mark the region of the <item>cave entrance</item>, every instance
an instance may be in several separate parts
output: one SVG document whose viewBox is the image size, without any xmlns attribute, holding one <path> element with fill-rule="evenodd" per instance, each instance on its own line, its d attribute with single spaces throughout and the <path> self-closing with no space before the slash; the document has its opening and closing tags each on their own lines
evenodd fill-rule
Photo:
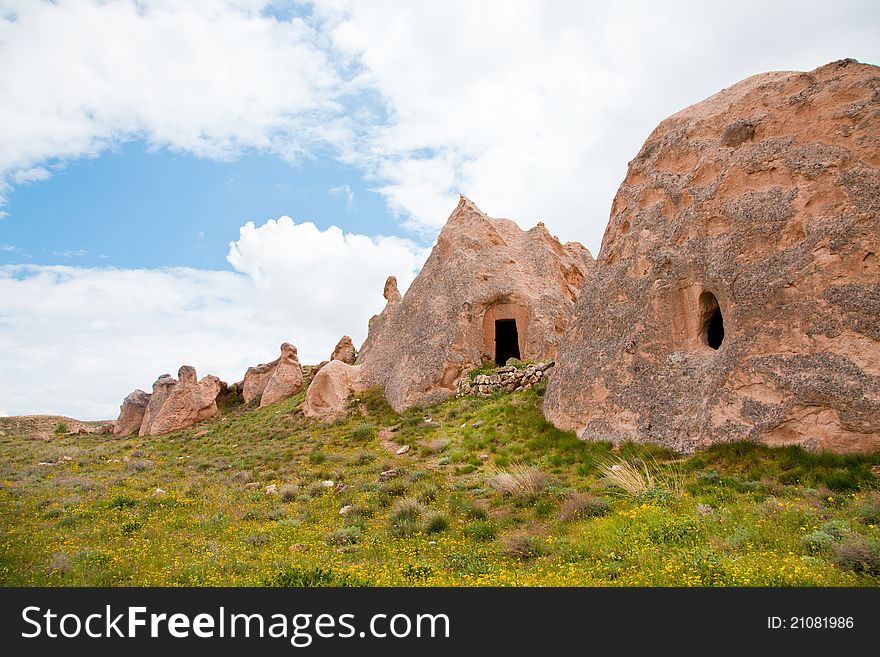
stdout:
<svg viewBox="0 0 880 657">
<path fill-rule="evenodd" d="M 504 365 L 509 358 L 520 358 L 519 342 L 516 319 L 500 319 L 495 321 L 495 362 L 499 365 Z"/>
<path fill-rule="evenodd" d="M 718 351 L 724 340 L 724 324 L 721 309 L 716 297 L 711 292 L 705 291 L 700 295 L 699 302 L 701 321 L 701 333 L 700 335 L 702 343 Z"/>
</svg>

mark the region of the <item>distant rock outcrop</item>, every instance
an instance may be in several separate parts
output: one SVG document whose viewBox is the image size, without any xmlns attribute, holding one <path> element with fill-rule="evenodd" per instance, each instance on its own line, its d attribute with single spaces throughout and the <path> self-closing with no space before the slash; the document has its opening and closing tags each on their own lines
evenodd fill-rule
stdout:
<svg viewBox="0 0 880 657">
<path fill-rule="evenodd" d="M 652 442 L 687 452 L 718 442 L 754 440 L 770 445 L 798 444 L 810 449 L 850 452 L 880 449 L 880 122 L 880 69 L 848 60 L 829 64 L 809 73 L 783 72 L 753 76 L 663 121 L 636 156 L 614 200 L 598 261 L 575 307 L 573 321 L 559 349 L 556 372 L 545 394 L 544 413 L 557 427 L 576 431 L 583 439 Z"/>
<path fill-rule="evenodd" d="M 490 218 L 463 196 L 440 234 L 431 255 L 402 299 L 393 278 L 385 286 L 386 309 L 370 321 L 369 334 L 356 360 L 362 366 L 365 383 L 382 385 L 390 405 L 399 411 L 412 406 L 435 403 L 455 394 L 458 380 L 470 370 L 489 360 L 504 364 L 509 357 L 536 360 L 552 360 L 585 276 L 594 263 L 591 254 L 578 243 L 561 244 L 540 224 L 524 232 L 511 220 Z"/>
<path fill-rule="evenodd" d="M 260 408 L 293 396 L 302 387 L 304 379 L 301 365 L 298 359 L 296 347 L 286 342 L 281 345 L 281 356 L 275 363 L 275 367 L 261 395 Z"/>
<path fill-rule="evenodd" d="M 346 335 L 342 337 L 336 346 L 331 356 L 330 360 L 338 360 L 351 365 L 355 363 L 357 353 L 350 337 Z"/>
<path fill-rule="evenodd" d="M 209 375 L 198 381 L 194 367 L 184 365 L 178 370 L 179 381 L 167 374 L 160 377 L 153 385 L 153 390 L 146 408 L 143 421 L 139 431 L 140 435 L 158 435 L 184 428 L 217 415 L 218 411 L 216 400 L 225 384 L 216 377 Z"/>
<path fill-rule="evenodd" d="M 248 368 L 243 381 L 241 394 L 244 403 L 248 403 L 259 398 L 261 407 L 292 396 L 303 384 L 303 372 L 302 367 L 298 360 L 296 347 L 286 342 L 280 346 L 281 355 L 278 359 L 266 364 L 262 364 Z"/>
<path fill-rule="evenodd" d="M 302 408 L 305 416 L 331 421 L 342 415 L 345 411 L 351 394 L 361 392 L 366 389 L 363 379 L 362 365 L 350 365 L 340 360 L 332 360 L 319 370 L 309 386 Z"/>
<path fill-rule="evenodd" d="M 113 433 L 119 437 L 123 437 L 138 433 L 142 424 L 147 406 L 150 400 L 151 395 L 137 388 L 125 398 L 120 408 L 120 413 L 115 425 Z"/>
</svg>

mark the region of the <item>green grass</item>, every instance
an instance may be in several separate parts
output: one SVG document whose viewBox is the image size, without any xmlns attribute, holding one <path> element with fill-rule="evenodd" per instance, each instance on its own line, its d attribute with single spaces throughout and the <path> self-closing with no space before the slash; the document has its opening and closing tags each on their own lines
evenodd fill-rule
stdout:
<svg viewBox="0 0 880 657">
<path fill-rule="evenodd" d="M 674 585 L 769 586 L 880 585 L 880 495 L 877 475 L 880 455 L 838 456 L 748 444 L 719 445 L 686 459 L 657 447 L 583 442 L 547 423 L 540 414 L 542 383 L 529 391 L 450 400 L 438 406 L 395 414 L 375 388 L 353 399 L 346 418 L 329 425 L 306 420 L 299 409 L 305 394 L 262 409 L 227 401 L 220 417 L 186 430 L 158 437 L 56 436 L 47 442 L 0 435 L 0 585 L 263 585 L 267 586 L 460 585 Z M 654 487 L 629 495 L 602 476 L 602 468 L 621 461 L 651 468 Z M 526 475 L 534 485 L 518 489 L 523 480 L 498 477 L 499 473 Z M 412 446 L 400 457 L 383 444 Z M 425 415 L 441 426 L 425 425 Z"/>
</svg>

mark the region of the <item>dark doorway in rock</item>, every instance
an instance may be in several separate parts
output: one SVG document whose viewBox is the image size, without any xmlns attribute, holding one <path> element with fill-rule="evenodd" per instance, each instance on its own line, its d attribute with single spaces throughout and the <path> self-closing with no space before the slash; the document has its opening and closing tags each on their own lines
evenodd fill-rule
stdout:
<svg viewBox="0 0 880 657">
<path fill-rule="evenodd" d="M 495 321 L 495 362 L 499 365 L 504 365 L 510 357 L 520 359 L 520 355 L 517 326 L 515 319 L 503 319 Z"/>
<path fill-rule="evenodd" d="M 705 291 L 700 296 L 699 302 L 701 317 L 701 341 L 713 349 L 718 350 L 722 344 L 724 339 L 724 327 L 723 316 L 718 302 L 715 296 L 711 292 Z"/>
</svg>

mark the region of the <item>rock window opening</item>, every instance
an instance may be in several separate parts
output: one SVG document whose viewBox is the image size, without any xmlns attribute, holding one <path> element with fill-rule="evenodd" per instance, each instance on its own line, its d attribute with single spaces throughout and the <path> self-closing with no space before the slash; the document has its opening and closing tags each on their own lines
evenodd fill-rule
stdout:
<svg viewBox="0 0 880 657">
<path fill-rule="evenodd" d="M 713 293 L 707 291 L 702 293 L 700 297 L 699 303 L 701 315 L 701 339 L 703 343 L 716 350 L 720 348 L 724 339 L 724 329 L 723 316 L 718 302 Z"/>
<path fill-rule="evenodd" d="M 495 362 L 499 365 L 504 365 L 510 357 L 520 359 L 520 355 L 517 326 L 515 319 L 503 319 L 495 321 Z"/>
</svg>

